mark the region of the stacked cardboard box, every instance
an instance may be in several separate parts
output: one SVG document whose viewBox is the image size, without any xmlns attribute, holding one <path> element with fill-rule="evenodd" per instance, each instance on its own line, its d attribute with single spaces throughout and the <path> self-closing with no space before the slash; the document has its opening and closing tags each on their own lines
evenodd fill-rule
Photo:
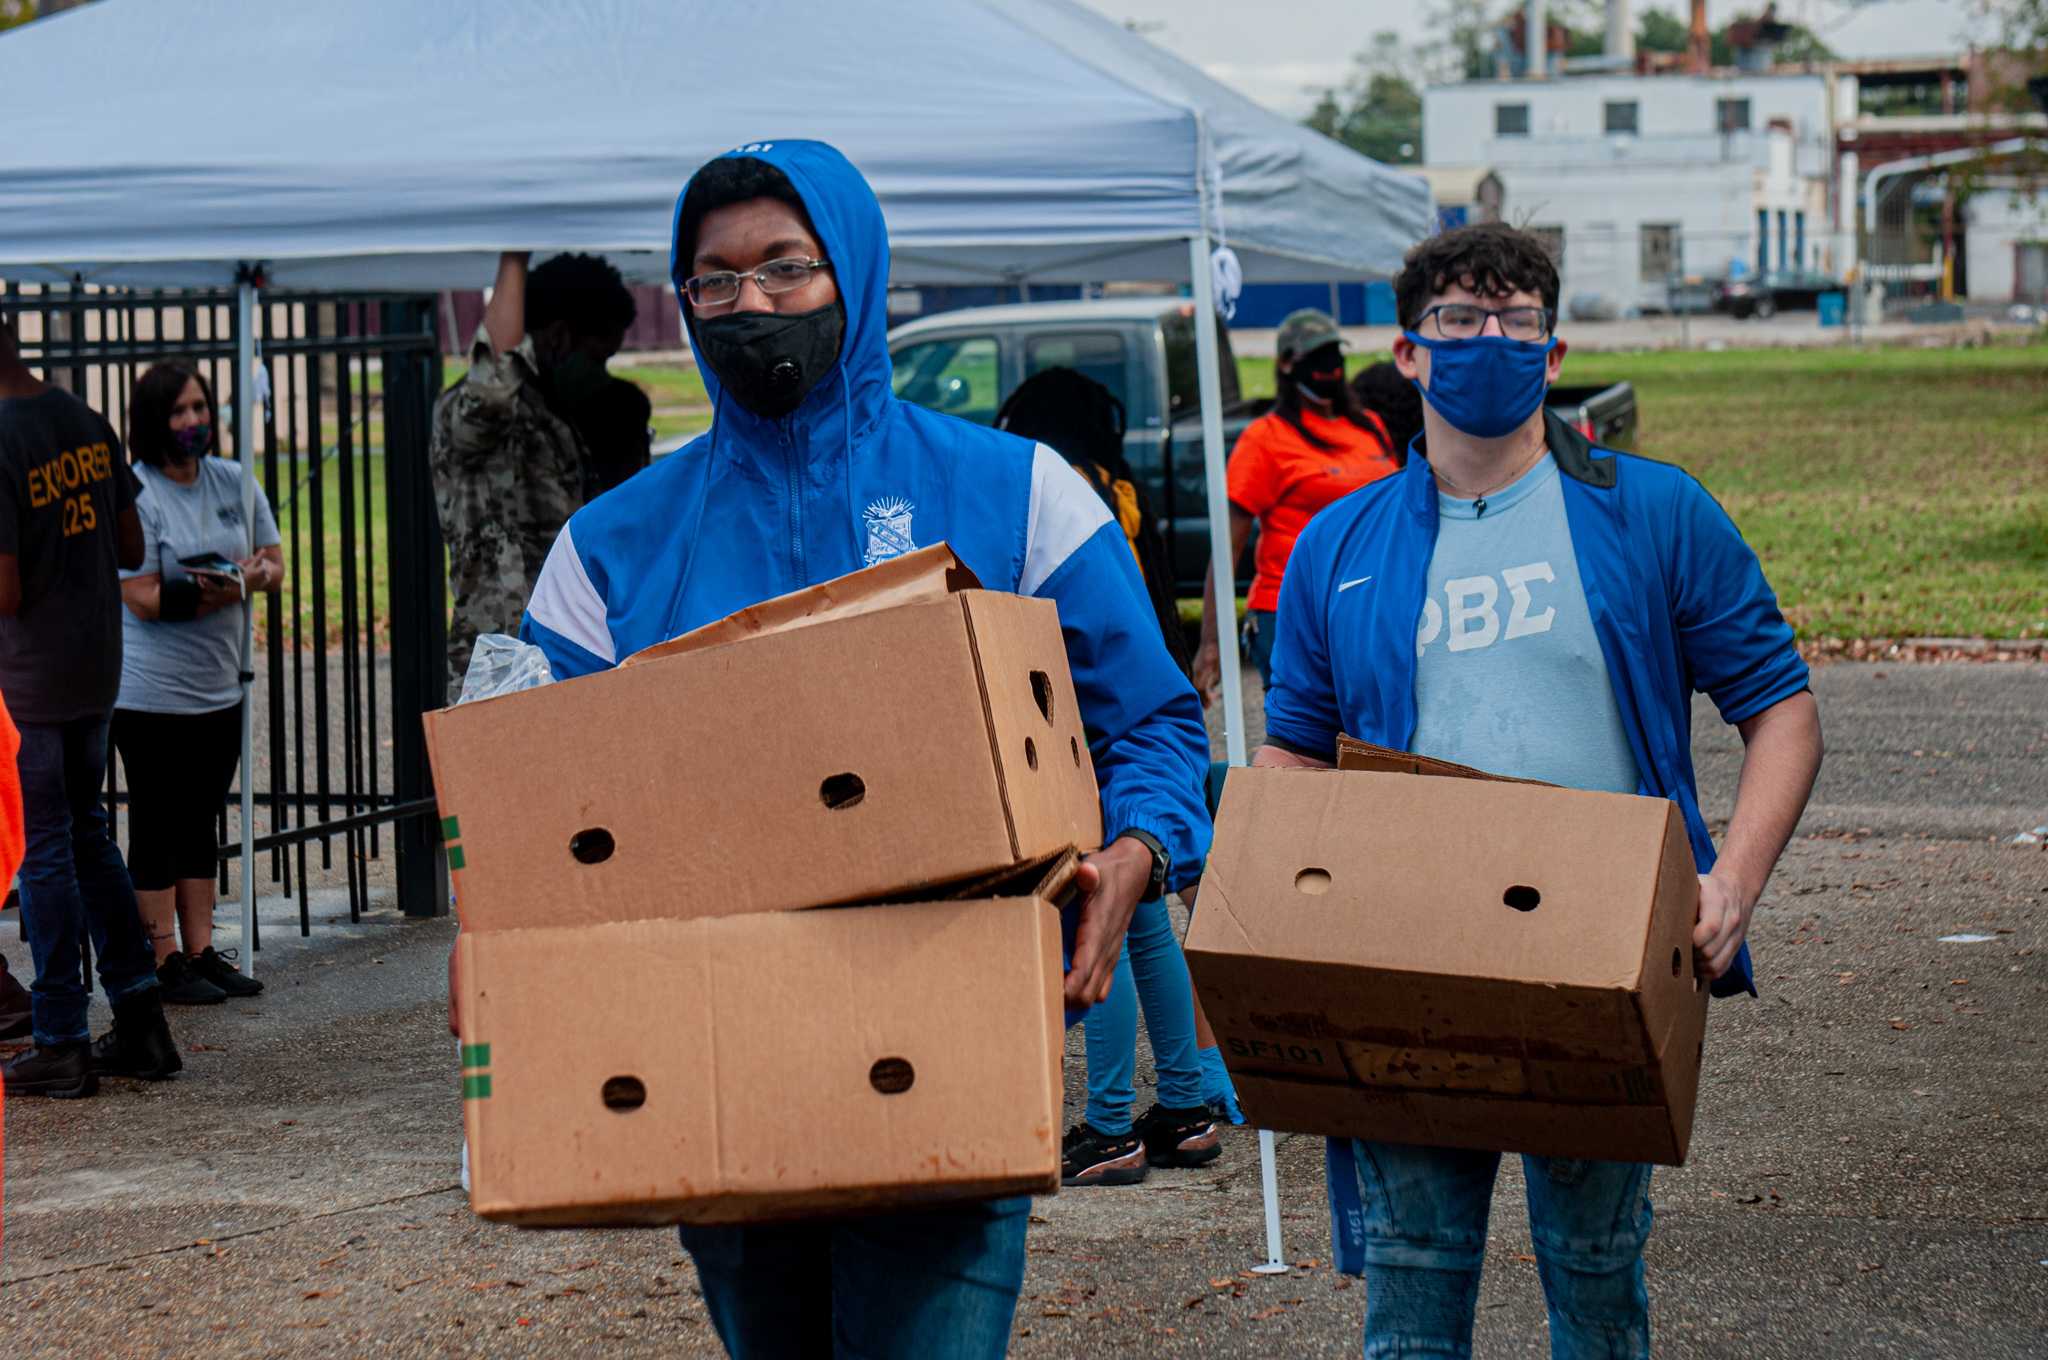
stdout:
<svg viewBox="0 0 2048 1360">
<path fill-rule="evenodd" d="M 1219 810 L 1215 841 L 1187 942 L 1188 960 L 1248 1118 L 1265 1128 L 1399 1142 L 1626 1161 L 1683 1162 L 1690 1133 L 1708 1002 L 1690 948 L 1698 895 L 1694 864 L 1679 810 L 1665 800 L 1573 791 L 1492 776 L 1402 753 L 1347 742 L 1338 771 L 1233 770 Z"/>
<path fill-rule="evenodd" d="M 536 1225 L 746 1221 L 1051 1189 L 1057 1185 L 1062 1048 L 1059 898 L 1069 889 L 1075 852 L 1100 843 L 1099 799 L 1053 605 L 975 589 L 972 577 L 943 546 L 753 608 L 599 674 L 436 713 L 426 724 L 462 924 L 457 960 L 473 1207 L 486 1218 Z"/>
</svg>

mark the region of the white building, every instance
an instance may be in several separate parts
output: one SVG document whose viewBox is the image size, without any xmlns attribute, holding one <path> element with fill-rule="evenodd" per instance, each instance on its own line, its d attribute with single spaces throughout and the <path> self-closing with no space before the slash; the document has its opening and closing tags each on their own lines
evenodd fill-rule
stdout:
<svg viewBox="0 0 2048 1360">
<path fill-rule="evenodd" d="M 2048 188 L 2033 189 L 2010 180 L 1989 183 L 1972 194 L 1965 207 L 1967 257 L 1969 264 L 1969 296 L 1975 299 L 2048 304 Z"/>
<path fill-rule="evenodd" d="M 1637 75 L 1627 74 L 1521 81 L 1480 81 L 1428 87 L 1424 92 L 1423 143 L 1426 166 L 1490 166 L 1502 181 L 1509 220 L 1551 238 L 1560 260 L 1564 299 L 1621 311 L 1662 308 L 1671 276 L 1845 267 L 1829 206 L 1833 156 L 1829 82 L 1819 74 Z"/>
</svg>

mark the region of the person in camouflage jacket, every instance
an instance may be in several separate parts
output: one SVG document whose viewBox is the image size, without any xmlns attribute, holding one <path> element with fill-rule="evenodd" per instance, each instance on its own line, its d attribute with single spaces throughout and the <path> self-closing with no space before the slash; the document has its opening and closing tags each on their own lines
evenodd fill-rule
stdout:
<svg viewBox="0 0 2048 1360">
<path fill-rule="evenodd" d="M 621 461 L 637 467 L 647 463 L 646 398 L 637 388 L 607 374 L 604 363 L 618 350 L 635 314 L 634 301 L 614 266 L 589 255 L 558 255 L 528 273 L 526 253 L 503 254 L 485 317 L 472 342 L 467 373 L 436 403 L 429 453 L 455 603 L 448 633 L 449 701 L 458 695 L 475 641 L 482 632 L 515 632 L 548 551 L 565 522 L 587 498 L 616 480 L 602 470 Z M 638 448 L 592 450 L 589 435 L 600 429 L 634 427 L 637 410 Z"/>
</svg>

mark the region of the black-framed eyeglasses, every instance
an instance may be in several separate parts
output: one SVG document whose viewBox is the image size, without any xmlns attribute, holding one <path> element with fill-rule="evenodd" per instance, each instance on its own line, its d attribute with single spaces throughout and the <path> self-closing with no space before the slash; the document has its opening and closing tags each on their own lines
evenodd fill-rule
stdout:
<svg viewBox="0 0 2048 1360">
<path fill-rule="evenodd" d="M 1540 343 L 1554 332 L 1556 313 L 1549 308 L 1524 306 L 1495 309 L 1460 302 L 1431 306 L 1417 319 L 1416 330 L 1422 330 L 1423 324 L 1434 318 L 1436 333 L 1443 338 L 1455 341 L 1474 339 L 1483 333 L 1488 317 L 1498 320 L 1501 334 L 1510 339 L 1527 343 Z"/>
<path fill-rule="evenodd" d="M 744 280 L 751 278 L 763 293 L 771 296 L 794 291 L 808 284 L 818 271 L 831 268 L 830 261 L 820 258 L 785 257 L 768 261 L 750 271 L 712 271 L 684 280 L 683 288 L 693 306 L 698 307 L 725 305 L 738 299 Z"/>
</svg>

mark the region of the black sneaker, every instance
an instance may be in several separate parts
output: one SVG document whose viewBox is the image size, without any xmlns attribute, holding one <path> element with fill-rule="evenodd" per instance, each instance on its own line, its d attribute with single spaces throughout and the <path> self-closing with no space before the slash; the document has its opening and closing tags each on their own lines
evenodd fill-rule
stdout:
<svg viewBox="0 0 2048 1360">
<path fill-rule="evenodd" d="M 173 951 L 157 969 L 161 1002 L 165 1004 L 190 1005 L 218 1004 L 227 1000 L 227 992 L 198 973 L 184 954 Z"/>
<path fill-rule="evenodd" d="M 45 1048 L 35 1046 L 0 1067 L 0 1080 L 9 1096 L 42 1096 L 61 1099 L 90 1097 L 96 1094 L 98 1083 L 90 1063 L 88 1042 L 81 1040 Z"/>
<path fill-rule="evenodd" d="M 219 988 L 229 997 L 245 997 L 257 995 L 264 990 L 264 982 L 242 975 L 230 960 L 237 957 L 236 951 L 217 952 L 211 945 L 197 955 L 187 954 L 186 959 L 190 971 Z"/>
<path fill-rule="evenodd" d="M 1143 1180 L 1147 1174 L 1145 1150 L 1136 1134 L 1113 1135 L 1100 1132 L 1084 1120 L 1066 1133 L 1063 1142 L 1062 1185 L 1072 1187 L 1133 1184 Z"/>
<path fill-rule="evenodd" d="M 1153 1166 L 1189 1168 L 1204 1165 L 1216 1159 L 1222 1151 L 1219 1129 L 1207 1107 L 1175 1109 L 1156 1104 L 1136 1122 L 1135 1133 L 1143 1142 L 1147 1161 Z"/>
<path fill-rule="evenodd" d="M 153 1081 L 167 1080 L 183 1068 L 182 1059 L 169 1032 L 160 996 L 153 990 L 117 1003 L 113 1029 L 92 1043 L 90 1062 L 95 1073 L 102 1076 L 128 1077 Z"/>
</svg>

